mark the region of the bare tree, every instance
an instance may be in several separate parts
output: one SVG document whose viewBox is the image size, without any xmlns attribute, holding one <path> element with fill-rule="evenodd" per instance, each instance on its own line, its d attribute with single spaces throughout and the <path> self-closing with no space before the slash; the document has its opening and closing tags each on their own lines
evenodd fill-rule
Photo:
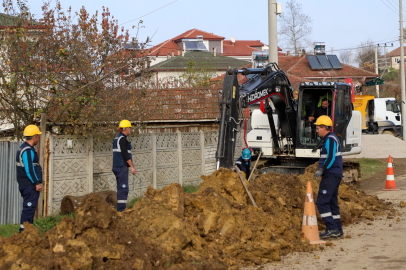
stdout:
<svg viewBox="0 0 406 270">
<path fill-rule="evenodd" d="M 312 32 L 312 19 L 308 16 L 302 12 L 302 5 L 293 0 L 286 2 L 286 7 L 279 20 L 280 24 L 279 34 L 285 42 L 288 49 L 293 50 L 297 54 L 302 49 L 309 46 L 310 42 L 306 39 Z"/>
<path fill-rule="evenodd" d="M 340 51 L 339 57 L 340 61 L 345 64 L 351 64 L 351 52 L 349 51 L 342 51 L 341 53 Z"/>
<path fill-rule="evenodd" d="M 356 61 L 358 64 L 360 68 L 366 69 L 371 71 L 375 71 L 375 45 L 373 41 L 369 39 L 369 40 L 360 43 L 360 45 L 356 52 Z M 378 57 L 379 59 L 381 55 L 379 49 L 378 52 Z"/>
</svg>

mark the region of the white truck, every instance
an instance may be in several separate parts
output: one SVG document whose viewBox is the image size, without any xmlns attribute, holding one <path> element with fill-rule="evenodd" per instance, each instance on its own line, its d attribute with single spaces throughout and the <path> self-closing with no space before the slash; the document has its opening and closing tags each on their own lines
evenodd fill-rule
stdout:
<svg viewBox="0 0 406 270">
<path fill-rule="evenodd" d="M 361 100 L 361 104 L 365 106 L 360 106 L 358 110 L 366 117 L 362 120 L 365 124 L 363 128 L 363 131 L 370 134 L 389 134 L 395 136 L 401 136 L 402 131 L 401 127 L 402 123 L 400 107 L 395 98 L 394 97 L 386 98 L 367 98 L 372 96 L 356 96 L 356 100 Z"/>
</svg>

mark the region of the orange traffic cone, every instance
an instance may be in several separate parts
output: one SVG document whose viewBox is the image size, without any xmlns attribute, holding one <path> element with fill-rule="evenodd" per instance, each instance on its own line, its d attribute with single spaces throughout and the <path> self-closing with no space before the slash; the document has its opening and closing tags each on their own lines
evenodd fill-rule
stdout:
<svg viewBox="0 0 406 270">
<path fill-rule="evenodd" d="M 304 237 L 305 237 L 310 240 L 310 244 L 325 244 L 325 241 L 321 241 L 319 237 L 319 236 L 316 213 L 315 208 L 312 188 L 310 180 L 307 184 L 307 196 L 306 194 L 304 213 L 302 227 L 302 232 L 304 233 Z"/>
<path fill-rule="evenodd" d="M 401 189 L 396 189 L 396 186 L 394 177 L 394 173 L 392 163 L 392 159 L 390 155 L 389 154 L 388 163 L 387 174 L 386 183 L 386 188 L 381 190 L 388 191 L 398 191 Z"/>
</svg>

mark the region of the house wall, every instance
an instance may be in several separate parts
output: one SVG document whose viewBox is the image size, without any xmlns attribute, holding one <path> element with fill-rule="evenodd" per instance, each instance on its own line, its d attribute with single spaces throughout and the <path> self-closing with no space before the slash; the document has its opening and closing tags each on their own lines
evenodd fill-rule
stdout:
<svg viewBox="0 0 406 270">
<path fill-rule="evenodd" d="M 218 40 L 220 41 L 211 41 L 210 39 L 209 44 L 209 52 L 213 52 L 213 48 L 215 47 L 216 49 L 216 53 L 222 53 L 223 49 L 222 51 L 222 41 Z"/>
<path fill-rule="evenodd" d="M 395 57 L 390 57 L 390 65 L 391 67 L 397 69 L 398 71 L 400 67 L 400 63 L 397 61 L 400 61 L 400 56 L 393 56 Z M 404 58 L 406 61 L 406 56 Z"/>
<path fill-rule="evenodd" d="M 252 56 L 228 56 L 230 57 L 241 60 L 249 62 L 252 62 Z"/>
<path fill-rule="evenodd" d="M 150 63 L 151 68 L 152 66 L 164 61 L 167 60 L 167 56 L 153 56 L 149 57 L 149 58 L 151 62 Z M 175 52 L 175 55 L 177 55 L 177 52 Z"/>
</svg>

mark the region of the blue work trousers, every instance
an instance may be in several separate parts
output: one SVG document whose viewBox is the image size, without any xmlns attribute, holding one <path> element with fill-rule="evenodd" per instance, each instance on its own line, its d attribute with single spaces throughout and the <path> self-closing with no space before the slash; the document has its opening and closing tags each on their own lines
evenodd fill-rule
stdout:
<svg viewBox="0 0 406 270">
<path fill-rule="evenodd" d="M 126 208 L 127 201 L 129 189 L 128 184 L 128 167 L 113 167 L 113 173 L 115 174 L 117 183 L 117 211 L 121 212 L 125 210 Z"/>
<path fill-rule="evenodd" d="M 20 221 L 20 227 L 19 232 L 21 233 L 24 229 L 24 225 L 22 223 L 27 222 L 31 224 L 33 223 L 36 209 L 38 203 L 39 195 L 40 197 L 40 192 L 36 191 L 36 187 L 34 184 L 29 186 L 21 188 L 19 190 L 23 199 L 23 208 Z"/>
<path fill-rule="evenodd" d="M 338 230 L 342 233 L 342 226 L 339 207 L 338 202 L 338 194 L 339 186 L 341 181 L 342 175 L 336 174 L 329 174 L 328 172 L 323 175 L 320 183 L 318 195 L 317 200 L 317 206 L 323 222 L 325 225 L 327 230 Z"/>
</svg>

